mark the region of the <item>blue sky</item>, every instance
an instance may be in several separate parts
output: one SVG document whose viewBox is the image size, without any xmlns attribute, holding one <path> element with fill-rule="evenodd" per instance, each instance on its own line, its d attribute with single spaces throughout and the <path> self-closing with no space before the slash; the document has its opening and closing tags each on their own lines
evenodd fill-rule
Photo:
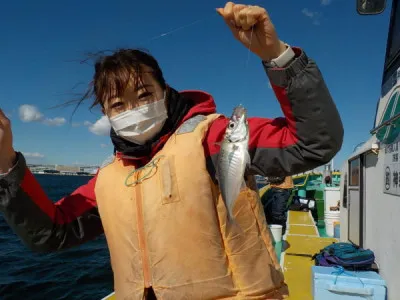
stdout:
<svg viewBox="0 0 400 300">
<path fill-rule="evenodd" d="M 124 47 L 145 47 L 158 59 L 169 84 L 177 89 L 202 89 L 214 95 L 219 112 L 229 115 L 235 105 L 242 103 L 247 107 L 251 116 L 272 117 L 282 116 L 281 111 L 258 59 L 253 54 L 246 69 L 247 49 L 234 39 L 224 22 L 215 12 L 215 7 L 222 7 L 226 2 L 209 0 L 195 1 L 135 1 L 121 0 L 111 1 L 95 0 L 59 2 L 22 0 L 4 2 L 0 14 L 0 29 L 2 40 L 0 60 L 0 107 L 11 117 L 16 150 L 26 153 L 30 162 L 69 164 L 77 163 L 98 164 L 113 151 L 108 136 L 94 134 L 93 125 L 101 116 L 100 110 L 88 111 L 88 104 L 82 105 L 69 124 L 73 107 L 49 109 L 53 106 L 72 99 L 68 94 L 77 83 L 91 81 L 93 67 L 73 61 L 84 57 L 85 52 Z M 318 0 L 296 1 L 290 0 L 270 1 L 260 0 L 239 2 L 264 6 L 269 12 L 281 39 L 292 45 L 302 47 L 310 57 L 317 61 L 340 111 L 345 127 L 345 140 L 342 149 L 335 159 L 335 167 L 339 167 L 356 145 L 367 139 L 372 125 L 380 89 L 389 18 L 389 10 L 378 16 L 359 16 L 355 9 L 355 0 Z M 202 21 L 163 37 L 148 41 L 153 37 L 198 20 Z M 21 105 L 31 105 L 23 108 L 24 114 L 20 117 L 19 112 Z M 75 92 L 84 92 L 83 84 Z M 42 120 L 31 122 L 22 122 L 21 117 L 26 120 Z"/>
</svg>

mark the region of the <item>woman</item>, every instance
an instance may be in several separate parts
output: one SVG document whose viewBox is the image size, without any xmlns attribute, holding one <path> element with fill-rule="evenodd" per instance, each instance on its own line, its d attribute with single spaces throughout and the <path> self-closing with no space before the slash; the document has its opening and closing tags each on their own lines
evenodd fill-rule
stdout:
<svg viewBox="0 0 400 300">
<path fill-rule="evenodd" d="M 55 251 L 84 243 L 104 232 L 108 243 L 114 275 L 115 292 L 118 299 L 138 299 L 154 297 L 161 299 L 218 299 L 223 298 L 280 299 L 288 294 L 282 273 L 273 250 L 258 192 L 249 187 L 240 193 L 234 208 L 235 220 L 243 231 L 226 231 L 226 210 L 215 179 L 215 168 L 219 147 L 216 143 L 221 140 L 228 121 L 226 117 L 216 113 L 212 95 L 199 91 L 178 92 L 167 85 L 157 62 L 153 57 L 140 51 L 127 49 L 119 51 L 98 61 L 95 66 L 93 93 L 95 97 L 94 105 L 100 105 L 112 124 L 111 139 L 115 147 L 115 154 L 103 164 L 97 175 L 86 184 L 55 204 L 48 199 L 28 169 L 22 154 L 14 151 L 9 120 L 1 113 L 0 146 L 0 172 L 4 173 L 0 183 L 0 208 L 9 224 L 29 247 L 37 251 Z M 251 173 L 266 176 L 273 174 L 286 175 L 306 171 L 328 162 L 341 147 L 343 135 L 342 124 L 337 110 L 316 64 L 300 48 L 292 48 L 280 41 L 265 9 L 257 6 L 239 5 L 228 2 L 225 7 L 217 10 L 239 42 L 248 48 L 252 34 L 251 51 L 261 59 L 286 118 L 249 118 L 250 136 Z"/>
</svg>

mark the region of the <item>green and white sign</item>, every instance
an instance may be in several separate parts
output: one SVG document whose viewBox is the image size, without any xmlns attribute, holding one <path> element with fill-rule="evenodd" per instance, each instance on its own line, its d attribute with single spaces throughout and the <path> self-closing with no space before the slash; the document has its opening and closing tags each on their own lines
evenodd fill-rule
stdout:
<svg viewBox="0 0 400 300">
<path fill-rule="evenodd" d="M 379 124 L 378 123 L 378 127 L 400 113 L 400 86 L 396 86 L 389 95 L 389 99 Z M 386 126 L 382 127 L 376 134 L 377 139 L 384 144 L 391 144 L 396 141 L 400 134 L 400 118 L 398 118 Z"/>
</svg>

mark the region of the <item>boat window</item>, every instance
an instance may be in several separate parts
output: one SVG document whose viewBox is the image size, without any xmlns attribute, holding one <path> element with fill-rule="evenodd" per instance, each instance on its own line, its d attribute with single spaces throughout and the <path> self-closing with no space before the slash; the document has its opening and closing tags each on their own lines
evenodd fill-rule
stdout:
<svg viewBox="0 0 400 300">
<path fill-rule="evenodd" d="M 389 34 L 387 42 L 387 47 L 385 61 L 385 66 L 382 80 L 381 97 L 385 96 L 392 88 L 397 82 L 397 71 L 400 66 L 400 0 L 394 0 L 392 3 L 392 12 L 390 25 Z"/>
<path fill-rule="evenodd" d="M 349 163 L 349 169 L 350 179 L 349 186 L 357 186 L 359 185 L 360 169 L 360 163 L 359 158 L 358 158 L 351 160 Z"/>
<path fill-rule="evenodd" d="M 385 140 L 385 143 L 390 144 L 394 143 L 397 138 L 399 137 L 400 133 L 400 118 L 397 118 L 392 124 L 390 127 L 388 134 Z M 400 114 L 400 92 L 397 92 L 396 99 L 396 105 L 394 111 L 392 115 L 392 118 Z"/>
<path fill-rule="evenodd" d="M 393 58 L 397 55 L 400 49 L 400 2 L 395 0 L 393 4 L 393 8 L 394 10 L 392 16 L 392 27 L 390 33 L 391 35 L 388 40 L 388 46 L 389 46 L 387 54 L 387 63 L 390 63 Z"/>
<path fill-rule="evenodd" d="M 296 178 L 293 178 L 293 181 L 294 185 L 304 185 L 305 181 L 307 177 L 306 174 L 305 176 L 301 176 Z"/>
<path fill-rule="evenodd" d="M 386 107 L 382 118 L 379 124 L 380 125 L 390 120 L 399 114 L 400 114 L 400 90 L 395 90 L 391 96 Z M 391 124 L 394 126 L 390 126 L 389 130 L 387 125 L 378 130 L 376 133 L 378 140 L 383 141 L 388 144 L 393 143 L 395 139 L 399 136 L 400 132 L 400 119 L 398 118 Z"/>
<path fill-rule="evenodd" d="M 344 180 L 343 197 L 343 207 L 346 208 L 347 208 L 347 181 L 348 177 L 347 176 L 347 172 L 345 172 L 344 176 Z"/>
</svg>

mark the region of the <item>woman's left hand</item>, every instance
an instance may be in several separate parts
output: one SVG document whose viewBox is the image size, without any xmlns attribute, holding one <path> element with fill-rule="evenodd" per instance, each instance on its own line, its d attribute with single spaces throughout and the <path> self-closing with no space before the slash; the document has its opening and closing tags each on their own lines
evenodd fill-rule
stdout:
<svg viewBox="0 0 400 300">
<path fill-rule="evenodd" d="M 222 16 L 234 35 L 245 47 L 250 48 L 250 51 L 257 55 L 264 61 L 269 61 L 272 59 L 276 58 L 285 51 L 286 47 L 284 43 L 280 41 L 274 27 L 266 10 L 262 7 L 249 5 L 235 4 L 228 1 L 224 8 L 218 8 L 217 12 Z"/>
</svg>

